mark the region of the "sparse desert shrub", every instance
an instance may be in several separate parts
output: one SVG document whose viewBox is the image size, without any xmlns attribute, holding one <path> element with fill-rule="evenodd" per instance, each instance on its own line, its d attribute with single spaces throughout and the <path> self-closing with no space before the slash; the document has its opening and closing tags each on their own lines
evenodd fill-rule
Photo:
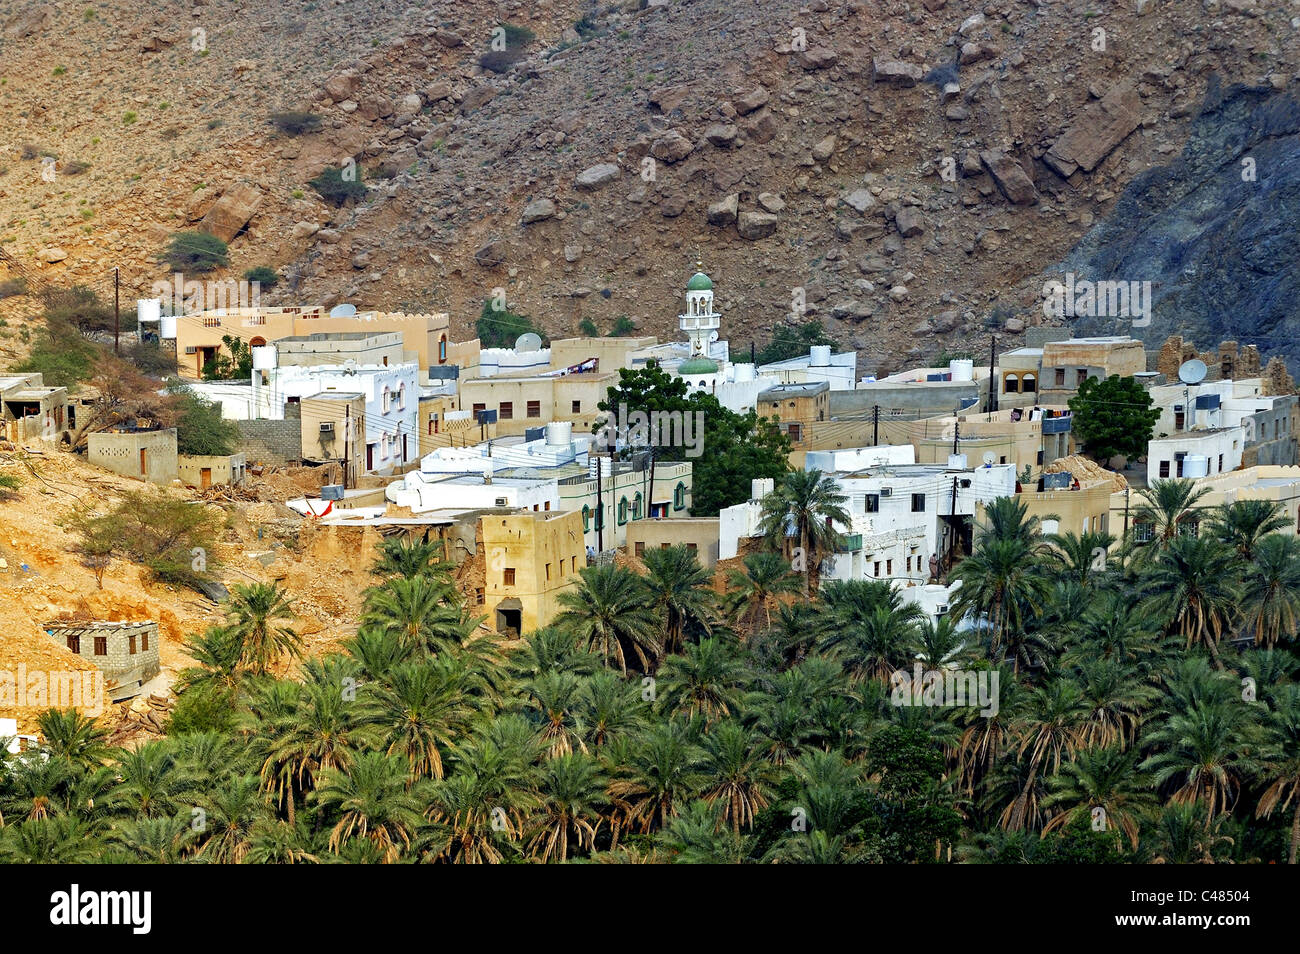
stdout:
<svg viewBox="0 0 1300 954">
<path fill-rule="evenodd" d="M 63 175 L 72 176 L 80 175 L 91 168 L 91 164 L 81 160 L 73 160 L 65 164 L 63 171 Z"/>
<path fill-rule="evenodd" d="M 362 182 L 359 167 L 356 179 L 347 179 L 339 168 L 331 166 L 307 183 L 327 201 L 340 206 L 350 200 L 364 197 L 367 190 Z"/>
<path fill-rule="evenodd" d="M 279 274 L 273 267 L 262 265 L 247 270 L 244 274 L 244 279 L 249 282 L 257 282 L 262 288 L 270 288 L 275 286 L 281 278 Z"/>
<path fill-rule="evenodd" d="M 27 282 L 25 278 L 19 277 L 0 282 L 0 299 L 27 294 L 28 288 Z"/>
<path fill-rule="evenodd" d="M 309 111 L 285 111 L 270 114 L 269 120 L 280 132 L 290 136 L 296 136 L 318 131 L 321 127 L 321 118 L 316 114 Z"/>
<path fill-rule="evenodd" d="M 228 263 L 228 244 L 218 237 L 209 233 L 200 231 L 185 231 L 176 234 L 172 237 L 162 257 L 163 261 L 172 268 L 179 271 L 207 272 L 219 267 L 225 267 Z"/>
</svg>

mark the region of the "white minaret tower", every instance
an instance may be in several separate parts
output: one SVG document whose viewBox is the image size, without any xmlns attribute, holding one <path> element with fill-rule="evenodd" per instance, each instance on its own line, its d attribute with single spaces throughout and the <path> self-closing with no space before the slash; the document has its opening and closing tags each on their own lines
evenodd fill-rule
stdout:
<svg viewBox="0 0 1300 954">
<path fill-rule="evenodd" d="M 702 263 L 697 262 L 697 271 L 688 282 L 686 293 L 686 312 L 679 316 L 679 327 L 690 341 L 690 358 L 678 369 L 682 376 L 717 373 L 718 367 L 709 357 L 709 344 L 716 339 L 722 316 L 714 310 L 714 297 L 712 280 L 702 271 Z"/>
</svg>

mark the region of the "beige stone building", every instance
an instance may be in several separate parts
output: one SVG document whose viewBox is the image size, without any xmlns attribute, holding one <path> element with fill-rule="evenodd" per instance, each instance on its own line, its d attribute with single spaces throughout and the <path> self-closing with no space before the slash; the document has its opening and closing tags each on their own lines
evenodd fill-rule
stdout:
<svg viewBox="0 0 1300 954">
<path fill-rule="evenodd" d="M 360 475 L 365 469 L 366 396 L 360 392 L 323 391 L 300 402 L 301 414 L 300 420 L 302 457 L 305 462 L 314 463 L 335 462 L 347 465 L 344 481 L 348 488 L 355 488 Z"/>
<path fill-rule="evenodd" d="M 558 595 L 573 587 L 575 575 L 587 565 L 580 515 L 574 512 L 524 512 L 515 514 L 485 515 L 479 519 L 478 536 L 485 562 L 484 586 L 473 595 L 479 611 L 499 633 L 513 637 L 528 634 L 550 623 L 560 610 Z"/>
<path fill-rule="evenodd" d="M 1132 376 L 1146 371 L 1146 355 L 1142 341 L 1133 338 L 1116 336 L 1072 339 L 1047 343 L 1043 345 L 1039 381 L 1040 401 L 1032 402 L 1053 405 L 1063 405 L 1078 392 L 1079 386 L 1091 376 L 1101 380 L 1113 376 Z"/>
<path fill-rule="evenodd" d="M 88 435 L 88 462 L 125 477 L 131 477 L 157 484 L 167 484 L 179 477 L 176 429 L 171 428 L 151 430 L 110 430 Z"/>
<path fill-rule="evenodd" d="M 677 519 L 636 521 L 627 526 L 627 550 L 640 558 L 647 549 L 657 549 L 683 545 L 693 552 L 702 566 L 708 569 L 717 564 L 719 549 L 719 517 L 701 518 L 688 517 Z"/>
<path fill-rule="evenodd" d="M 174 321 L 178 370 L 183 377 L 200 378 L 204 364 L 223 348 L 222 336 L 232 336 L 254 346 L 323 333 L 401 333 L 403 350 L 415 353 L 420 368 L 452 364 L 467 368 L 477 368 L 478 340 L 458 343 L 452 341 L 447 313 L 391 313 L 375 311 L 333 316 L 322 306 L 293 306 L 219 309 L 177 316 Z"/>
<path fill-rule="evenodd" d="M 796 446 L 803 443 L 803 429 L 809 425 L 829 420 L 829 383 L 822 381 L 809 383 L 777 385 L 759 393 L 757 400 L 757 413 L 761 417 L 778 419 L 780 428 Z M 803 450 L 812 449 L 801 446 Z"/>
<path fill-rule="evenodd" d="M 600 414 L 597 404 L 606 399 L 609 389 L 618 383 L 617 372 L 582 372 L 569 375 L 545 375 L 521 377 L 499 376 L 484 378 L 461 379 L 459 389 L 460 408 L 476 415 L 480 410 L 497 411 L 497 433 L 502 436 L 521 435 L 529 428 L 555 421 L 569 421 L 579 430 L 591 430 Z"/>
<path fill-rule="evenodd" d="M 178 455 L 178 477 L 186 486 L 203 490 L 215 484 L 237 486 L 245 479 L 247 472 L 246 456 L 242 453 L 227 455 Z"/>
</svg>

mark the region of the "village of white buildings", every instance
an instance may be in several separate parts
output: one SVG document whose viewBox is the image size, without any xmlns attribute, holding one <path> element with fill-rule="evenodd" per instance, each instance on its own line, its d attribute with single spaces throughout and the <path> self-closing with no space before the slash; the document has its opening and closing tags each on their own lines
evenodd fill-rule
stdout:
<svg viewBox="0 0 1300 954">
<path fill-rule="evenodd" d="M 511 348 L 484 348 L 478 340 L 453 341 L 448 314 L 385 313 L 347 306 L 234 307 L 165 314 L 158 300 L 139 301 L 139 333 L 174 351 L 181 378 L 240 428 L 238 452 L 218 458 L 178 455 L 175 430 L 121 427 L 90 435 L 86 460 L 115 474 L 155 484 L 235 488 L 266 468 L 319 464 L 338 478 L 287 505 L 319 525 L 439 538 L 486 625 L 506 637 L 532 632 L 558 613 L 558 597 L 587 565 L 673 545 L 687 545 L 705 567 L 722 569 L 760 546 L 762 501 L 774 489 L 771 477 L 752 480 L 750 497 L 709 517 L 692 514 L 692 475 L 699 458 L 654 460 L 654 439 L 699 439 L 686 420 L 643 429 L 639 439 L 599 410 L 623 370 L 656 366 L 733 410 L 772 418 L 790 441 L 789 465 L 830 476 L 848 500 L 837 549 L 817 566 L 818 580 L 885 579 L 933 620 L 947 613 L 955 595 L 948 571 L 969 550 L 984 507 L 999 497 L 1016 496 L 1047 532 L 1129 531 L 1137 491 L 1163 478 L 1190 478 L 1209 489 L 1204 506 L 1258 497 L 1281 505 L 1294 533 L 1300 530 L 1296 395 L 1279 362 L 1263 370 L 1257 350 L 1226 342 L 1207 355 L 1173 337 L 1157 350 L 1130 336 L 1071 338 L 1067 328 L 1029 328 L 1012 349 L 876 377 L 863 373 L 857 352 L 816 345 L 808 353 L 767 365 L 738 360 L 728 347 L 710 277 L 701 270 L 687 280 L 678 340 L 637 337 L 522 338 Z M 1086 380 L 1131 376 L 1147 390 L 1160 414 L 1143 461 L 1107 471 L 1079 454 L 1068 403 Z M 106 622 L 48 627 L 49 636 L 106 672 L 114 701 L 137 694 L 158 669 L 156 625 Z M 44 385 L 38 373 L 0 376 L 4 426 L 9 439 L 57 453 L 59 438 L 73 428 L 84 396 Z M 203 381 L 202 372 L 228 336 L 251 347 L 252 371 L 247 380 Z"/>
</svg>

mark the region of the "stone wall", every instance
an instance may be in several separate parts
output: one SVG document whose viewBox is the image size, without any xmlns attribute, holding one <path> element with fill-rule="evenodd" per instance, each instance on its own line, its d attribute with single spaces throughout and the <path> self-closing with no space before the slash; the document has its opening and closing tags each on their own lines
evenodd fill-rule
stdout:
<svg viewBox="0 0 1300 954">
<path fill-rule="evenodd" d="M 53 622 L 45 624 L 44 629 L 53 641 L 70 649 L 68 637 L 76 637 L 79 644 L 78 655 L 101 670 L 105 674 L 107 696 L 115 702 L 136 695 L 136 689 L 159 673 L 159 640 L 158 623 L 151 621 L 126 623 L 100 622 L 71 623 Z M 105 653 L 101 655 L 95 653 L 96 638 L 104 640 Z M 136 653 L 131 652 L 131 637 L 135 638 Z"/>
<path fill-rule="evenodd" d="M 259 462 L 279 466 L 298 463 L 302 459 L 301 412 L 299 404 L 294 403 L 285 405 L 284 420 L 236 420 L 242 438 L 236 444 L 236 451 L 244 454 L 249 463 Z"/>
</svg>

